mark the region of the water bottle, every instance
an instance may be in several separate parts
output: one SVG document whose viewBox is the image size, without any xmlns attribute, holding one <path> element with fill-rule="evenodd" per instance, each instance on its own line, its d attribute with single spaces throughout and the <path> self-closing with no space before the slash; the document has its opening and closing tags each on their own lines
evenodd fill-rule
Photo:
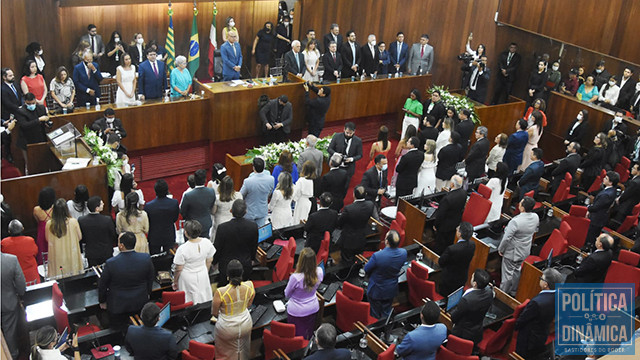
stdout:
<svg viewBox="0 0 640 360">
<path fill-rule="evenodd" d="M 358 273 L 360 278 L 364 278 L 366 274 L 365 270 L 363 269 L 365 268 L 360 268 L 359 273 Z"/>
<path fill-rule="evenodd" d="M 355 76 L 351 76 L 351 81 L 354 82 L 355 80 Z"/>
<path fill-rule="evenodd" d="M 391 73 L 388 73 L 388 79 L 391 79 L 392 75 Z"/>
<path fill-rule="evenodd" d="M 86 110 L 90 110 L 91 105 L 90 102 L 86 102 L 85 107 L 86 105 Z"/>
<path fill-rule="evenodd" d="M 399 74 L 397 71 L 394 76 L 396 78 L 400 77 L 399 76 Z"/>
<path fill-rule="evenodd" d="M 99 102 L 99 98 L 96 98 L 96 104 L 95 109 L 96 111 L 100 111 L 101 107 Z"/>
<path fill-rule="evenodd" d="M 552 216 L 553 218 L 553 208 L 549 208 L 547 212 L 547 217 L 551 218 Z"/>
<path fill-rule="evenodd" d="M 68 112 L 67 107 L 63 107 L 62 110 L 63 110 L 63 114 L 67 114 Z"/>
<path fill-rule="evenodd" d="M 416 261 L 421 262 L 423 260 L 424 256 L 421 250 L 416 254 Z"/>
<path fill-rule="evenodd" d="M 401 76 L 402 78 L 403 74 L 402 72 L 398 72 L 400 78 Z"/>
<path fill-rule="evenodd" d="M 366 339 L 366 334 L 363 334 L 363 336 L 360 340 L 359 342 L 359 346 L 361 350 L 360 354 L 359 352 L 359 357 L 360 359 L 364 359 L 364 353 L 363 351 L 367 348 L 368 344 L 367 337 Z"/>
<path fill-rule="evenodd" d="M 365 76 L 364 72 L 361 74 L 360 81 L 364 81 L 365 80 Z"/>
</svg>

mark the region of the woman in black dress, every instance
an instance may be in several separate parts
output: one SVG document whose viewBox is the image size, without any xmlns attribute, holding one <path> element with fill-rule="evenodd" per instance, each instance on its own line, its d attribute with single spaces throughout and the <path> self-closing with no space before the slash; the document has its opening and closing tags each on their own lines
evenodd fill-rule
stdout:
<svg viewBox="0 0 640 360">
<path fill-rule="evenodd" d="M 121 34 L 117 31 L 113 31 L 111 35 L 109 43 L 106 46 L 106 55 L 103 62 L 104 67 L 103 70 L 110 73 L 112 76 L 116 76 L 116 69 L 120 62 L 125 52 L 126 45 L 123 41 Z"/>
<path fill-rule="evenodd" d="M 275 37 L 274 26 L 272 22 L 266 22 L 261 30 L 257 34 L 253 42 L 252 55 L 255 55 L 256 59 L 256 71 L 255 73 L 257 77 L 261 77 L 261 70 L 264 65 L 264 76 L 268 78 L 269 72 L 269 65 Z"/>
</svg>

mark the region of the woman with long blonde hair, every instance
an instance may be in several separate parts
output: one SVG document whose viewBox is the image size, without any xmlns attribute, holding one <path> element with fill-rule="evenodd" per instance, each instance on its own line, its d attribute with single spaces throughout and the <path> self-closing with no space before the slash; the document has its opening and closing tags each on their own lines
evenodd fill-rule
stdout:
<svg viewBox="0 0 640 360">
<path fill-rule="evenodd" d="M 317 266 L 316 259 L 316 253 L 310 248 L 304 248 L 300 254 L 296 268 L 295 273 L 291 275 L 285 290 L 285 297 L 289 298 L 287 306 L 288 319 L 287 322 L 296 326 L 296 336 L 304 336 L 307 340 L 311 336 L 316 319 L 316 315 L 319 310 L 319 305 L 315 293 L 320 283 L 322 282 L 324 274 L 321 268 Z"/>
</svg>

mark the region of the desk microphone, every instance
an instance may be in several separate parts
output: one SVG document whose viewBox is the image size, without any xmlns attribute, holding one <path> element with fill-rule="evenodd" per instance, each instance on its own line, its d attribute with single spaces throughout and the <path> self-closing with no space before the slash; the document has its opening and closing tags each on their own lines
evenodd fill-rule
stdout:
<svg viewBox="0 0 640 360">
<path fill-rule="evenodd" d="M 252 75 L 251 71 L 244 63 L 243 61 L 243 65 L 242 63 L 241 68 L 245 68 L 247 71 L 248 69 L 249 77 L 248 83 L 252 84 L 256 83 L 252 80 Z"/>
</svg>

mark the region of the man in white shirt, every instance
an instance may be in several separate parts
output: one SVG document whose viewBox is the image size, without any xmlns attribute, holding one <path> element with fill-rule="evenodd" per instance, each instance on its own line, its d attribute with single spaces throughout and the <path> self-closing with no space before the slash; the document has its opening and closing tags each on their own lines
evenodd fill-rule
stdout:
<svg viewBox="0 0 640 360">
<path fill-rule="evenodd" d="M 429 37 L 427 34 L 422 34 L 419 43 L 413 44 L 408 56 L 408 65 L 407 69 L 408 73 L 422 75 L 430 72 L 433 64 L 433 46 L 428 45 Z"/>
<path fill-rule="evenodd" d="M 85 41 L 90 44 L 90 48 L 93 53 L 96 60 L 99 60 L 101 56 L 103 56 L 105 52 L 105 46 L 102 39 L 101 35 L 97 34 L 97 27 L 93 24 L 89 24 L 87 28 L 88 32 L 81 37 L 80 42 Z"/>
</svg>

